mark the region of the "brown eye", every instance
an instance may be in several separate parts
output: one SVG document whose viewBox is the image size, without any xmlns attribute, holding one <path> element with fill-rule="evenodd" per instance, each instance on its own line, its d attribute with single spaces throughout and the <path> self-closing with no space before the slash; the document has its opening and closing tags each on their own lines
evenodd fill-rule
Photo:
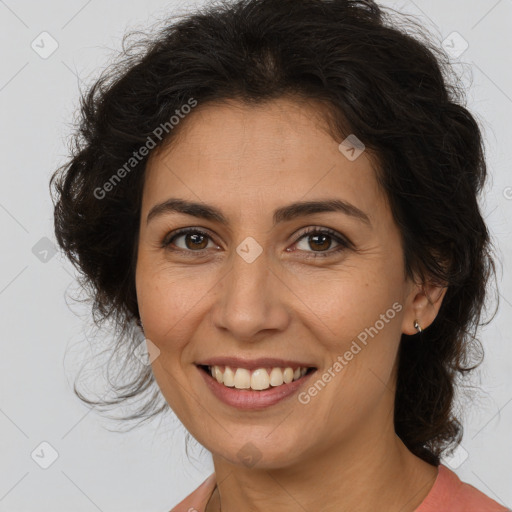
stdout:
<svg viewBox="0 0 512 512">
<path fill-rule="evenodd" d="M 185 245 L 190 249 L 202 249 L 206 248 L 207 244 L 207 239 L 204 235 L 196 233 L 189 233 L 184 235 L 183 234 L 185 241 Z M 206 240 L 206 245 L 205 243 Z"/>
<path fill-rule="evenodd" d="M 312 235 L 309 235 L 309 246 L 313 249 L 322 251 L 330 248 L 332 237 L 326 234 L 316 234 Z"/>
<path fill-rule="evenodd" d="M 325 228 L 321 229 L 317 228 L 313 228 L 301 234 L 294 245 L 300 245 L 304 240 L 302 247 L 298 247 L 300 251 L 309 252 L 311 257 L 326 257 L 342 251 L 350 247 L 352 245 L 347 240 L 335 231 Z M 333 249 L 329 251 L 333 243 L 333 242 L 339 245 Z"/>
<path fill-rule="evenodd" d="M 166 237 L 162 243 L 162 246 L 171 249 L 171 245 L 177 246 L 177 250 L 199 252 L 206 249 L 210 240 L 211 240 L 210 236 L 206 233 L 197 229 L 191 229 L 187 228 L 173 233 L 169 236 Z M 176 243 L 176 241 L 182 239 L 182 242 Z"/>
</svg>

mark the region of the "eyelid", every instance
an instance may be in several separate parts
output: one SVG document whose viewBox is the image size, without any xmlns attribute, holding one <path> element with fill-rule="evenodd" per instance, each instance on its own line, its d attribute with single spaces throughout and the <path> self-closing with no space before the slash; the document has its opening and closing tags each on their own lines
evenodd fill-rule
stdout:
<svg viewBox="0 0 512 512">
<path fill-rule="evenodd" d="M 335 230 L 326 227 L 318 226 L 311 226 L 300 232 L 295 238 L 294 244 L 298 242 L 302 238 L 307 235 L 312 234 L 326 234 L 337 240 L 339 243 L 343 243 L 350 246 L 353 246 L 352 242 L 344 235 Z"/>
<path fill-rule="evenodd" d="M 315 226 L 310 226 L 300 233 L 295 239 L 292 245 L 294 245 L 307 236 L 315 234 L 326 235 L 333 239 L 338 245 L 336 248 L 323 251 L 306 251 L 298 250 L 298 252 L 302 252 L 306 255 L 302 256 L 305 259 L 313 259 L 335 257 L 349 249 L 351 250 L 355 250 L 354 244 L 344 235 L 330 228 Z M 287 247 L 286 252 L 295 252 L 296 250 L 291 251 Z"/>
<path fill-rule="evenodd" d="M 161 243 L 161 247 L 166 248 L 172 241 L 180 236 L 185 235 L 189 233 L 197 233 L 207 237 L 213 241 L 214 241 L 214 237 L 209 231 L 204 228 L 201 228 L 192 226 L 190 227 L 182 228 L 174 230 L 166 234 Z M 195 252 L 199 253 L 202 251 L 187 251 L 190 252 Z"/>
</svg>

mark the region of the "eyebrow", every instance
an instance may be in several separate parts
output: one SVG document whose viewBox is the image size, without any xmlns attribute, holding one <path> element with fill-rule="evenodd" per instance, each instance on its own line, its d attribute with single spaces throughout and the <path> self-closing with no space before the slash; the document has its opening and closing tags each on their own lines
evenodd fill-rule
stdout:
<svg viewBox="0 0 512 512">
<path fill-rule="evenodd" d="M 330 212 L 339 212 L 359 220 L 371 226 L 370 220 L 367 214 L 353 205 L 340 199 L 327 199 L 329 200 L 295 202 L 275 210 L 273 216 L 273 221 L 274 225 L 301 217 L 317 213 Z M 201 203 L 193 202 L 183 199 L 171 198 L 163 202 L 152 207 L 148 214 L 146 222 L 148 224 L 153 219 L 164 214 L 171 213 L 181 213 L 216 222 L 225 225 L 229 225 L 229 221 L 220 210 L 215 207 Z"/>
</svg>

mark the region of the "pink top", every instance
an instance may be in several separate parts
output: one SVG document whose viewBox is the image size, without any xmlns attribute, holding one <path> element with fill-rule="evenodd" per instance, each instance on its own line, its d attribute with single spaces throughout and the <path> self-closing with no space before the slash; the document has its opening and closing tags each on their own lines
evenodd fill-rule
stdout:
<svg viewBox="0 0 512 512">
<path fill-rule="evenodd" d="M 461 481 L 456 474 L 445 466 L 440 465 L 437 477 L 429 493 L 420 505 L 414 512 L 510 512 L 510 510 L 502 506 L 472 486 Z M 203 512 L 216 486 L 215 472 L 213 473 L 194 491 L 169 512 Z"/>
</svg>

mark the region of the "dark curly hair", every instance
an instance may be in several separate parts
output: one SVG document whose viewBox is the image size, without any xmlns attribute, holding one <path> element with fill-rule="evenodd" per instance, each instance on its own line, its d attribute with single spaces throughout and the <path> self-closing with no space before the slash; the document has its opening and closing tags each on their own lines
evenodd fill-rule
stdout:
<svg viewBox="0 0 512 512">
<path fill-rule="evenodd" d="M 54 203 L 55 236 L 61 248 L 80 272 L 82 285 L 92 300 L 94 322 L 99 325 L 108 319 L 116 326 L 117 349 L 135 346 L 140 324 L 135 285 L 135 270 L 142 189 L 148 152 L 137 152 L 151 140 L 156 148 L 175 139 L 182 124 L 173 128 L 168 120 L 192 100 L 202 104 L 234 99 L 253 105 L 286 96 L 301 100 L 313 100 L 325 107 L 325 116 L 337 141 L 354 132 L 377 162 L 376 177 L 388 196 L 392 214 L 402 236 L 406 276 L 448 287 L 436 320 L 424 331 L 413 336 L 402 335 L 399 351 L 394 421 L 396 432 L 410 451 L 431 464 L 439 464 L 441 454 L 461 442 L 462 428 L 454 407 L 455 390 L 463 375 L 475 368 L 483 352 L 475 334 L 486 305 L 488 279 L 495 273 L 490 237 L 477 201 L 487 175 L 481 132 L 473 116 L 465 109 L 465 93 L 445 54 L 427 37 L 417 21 L 406 20 L 401 24 L 371 0 L 242 0 L 216 2 L 182 17 L 168 20 L 156 35 L 141 38 L 127 48 L 123 42 L 122 57 L 105 70 L 82 97 L 79 124 L 73 138 L 70 159 L 52 175 L 50 186 Z M 80 398 L 91 405 L 116 405 L 151 388 L 154 381 L 150 366 L 141 366 L 131 381 L 118 387 L 115 399 L 91 401 L 74 389 Z M 156 408 L 158 389 L 139 411 L 128 418 L 153 417 L 168 407 Z"/>
</svg>

